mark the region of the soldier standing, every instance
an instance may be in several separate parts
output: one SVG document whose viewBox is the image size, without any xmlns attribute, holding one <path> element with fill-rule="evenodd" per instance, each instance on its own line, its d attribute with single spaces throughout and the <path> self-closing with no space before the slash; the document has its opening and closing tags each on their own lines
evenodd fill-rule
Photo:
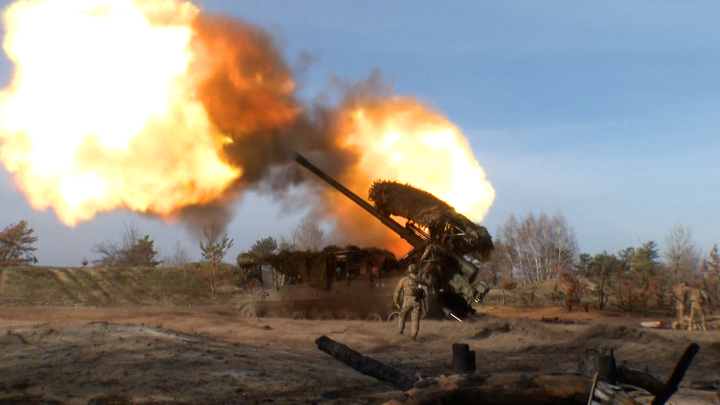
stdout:
<svg viewBox="0 0 720 405">
<path fill-rule="evenodd" d="M 440 264 L 441 254 L 439 247 L 432 243 L 430 243 L 424 251 L 420 261 L 423 267 L 420 271 L 420 275 L 423 280 L 429 281 L 432 286 L 437 290 L 442 289 L 442 286 L 437 285 L 441 279 L 441 273 L 442 269 Z"/>
<path fill-rule="evenodd" d="M 686 282 L 681 282 L 673 288 L 673 298 L 675 302 L 677 316 L 678 318 L 678 322 L 682 322 L 683 318 L 685 315 L 685 310 L 688 293 L 689 288 Z"/>
<path fill-rule="evenodd" d="M 708 297 L 706 293 L 702 288 L 696 288 L 691 291 L 689 295 L 691 311 L 688 326 L 688 330 L 692 329 L 696 315 L 699 315 L 701 320 L 701 326 L 703 331 L 707 330 L 706 322 L 706 318 L 704 312 L 704 305 L 708 303 Z"/>
<path fill-rule="evenodd" d="M 397 285 L 393 297 L 395 305 L 401 310 L 398 319 L 398 332 L 402 335 L 404 331 L 407 315 L 410 314 L 412 326 L 411 331 L 412 339 L 416 339 L 419 329 L 420 316 L 424 301 L 425 293 L 417 276 L 417 267 L 412 263 L 407 270 L 408 275 L 402 278 Z"/>
</svg>

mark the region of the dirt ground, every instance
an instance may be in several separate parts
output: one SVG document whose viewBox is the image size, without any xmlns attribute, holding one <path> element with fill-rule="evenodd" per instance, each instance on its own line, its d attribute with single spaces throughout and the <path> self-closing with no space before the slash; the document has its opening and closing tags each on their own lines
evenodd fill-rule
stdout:
<svg viewBox="0 0 720 405">
<path fill-rule="evenodd" d="M 646 369 L 664 380 L 669 376 L 677 359 L 692 341 L 701 346 L 681 385 L 681 389 L 668 404 L 717 403 L 717 391 L 690 388 L 720 384 L 720 331 L 689 331 L 640 327 L 640 322 L 650 320 L 668 323 L 670 319 L 628 317 L 609 312 L 567 312 L 561 308 L 530 309 L 481 307 L 482 318 L 461 323 L 454 321 L 423 321 L 417 341 L 397 334 L 394 323 L 359 321 L 329 321 L 241 318 L 235 306 L 114 308 L 11 306 L 0 309 L 0 403 L 34 404 L 376 404 L 405 399 L 406 394 L 350 368 L 317 349 L 314 341 L 323 334 L 368 356 L 395 367 L 411 377 L 425 377 L 451 374 L 452 343 L 467 343 L 476 353 L 478 373 L 489 374 L 508 372 L 577 372 L 579 356 L 588 348 L 613 348 L 617 361 L 638 369 Z"/>
</svg>

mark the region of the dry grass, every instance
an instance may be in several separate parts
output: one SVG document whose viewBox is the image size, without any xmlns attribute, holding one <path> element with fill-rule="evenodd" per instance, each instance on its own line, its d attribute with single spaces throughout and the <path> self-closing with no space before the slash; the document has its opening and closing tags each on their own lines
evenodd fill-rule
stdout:
<svg viewBox="0 0 720 405">
<path fill-rule="evenodd" d="M 181 268 L 97 268 L 13 267 L 3 268 L 0 289 L 0 305 L 41 305 L 64 306 L 68 305 L 99 306 L 157 305 L 222 304 L 232 300 L 232 294 L 218 293 L 212 294 L 206 273 L 210 271 L 202 264 L 191 264 Z M 236 275 L 232 266 L 228 265 L 221 268 L 218 286 L 226 285 L 232 287 Z M 237 288 L 225 288 L 220 291 L 232 290 Z"/>
</svg>

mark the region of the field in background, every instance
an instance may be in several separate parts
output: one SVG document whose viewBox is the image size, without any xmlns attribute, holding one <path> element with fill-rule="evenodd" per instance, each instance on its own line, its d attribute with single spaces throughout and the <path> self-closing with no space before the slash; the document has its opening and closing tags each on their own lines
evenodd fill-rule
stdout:
<svg viewBox="0 0 720 405">
<path fill-rule="evenodd" d="M 52 267 L 36 266 L 0 267 L 0 305 L 96 306 L 101 307 L 167 305 L 209 305 L 238 304 L 247 300 L 249 292 L 243 285 L 242 277 L 234 266 L 225 263 L 219 270 L 215 284 L 217 292 L 213 294 L 209 286 L 210 270 L 206 263 L 193 263 L 180 268 L 159 267 L 155 268 Z M 552 280 L 542 283 L 522 286 L 506 292 L 500 287 L 491 288 L 482 305 L 497 307 L 564 307 L 565 296 L 559 292 Z M 581 304 L 573 306 L 573 312 L 585 310 L 584 303 L 592 310 L 597 310 L 599 297 L 594 293 L 586 293 L 581 298 Z M 660 311 L 670 315 L 674 315 L 674 307 L 668 302 L 661 305 L 652 305 L 652 312 Z M 606 309 L 613 310 L 613 300 L 611 296 Z"/>
<path fill-rule="evenodd" d="M 215 295 L 210 288 L 210 270 L 207 263 L 193 263 L 180 268 L 161 267 L 153 268 L 54 267 L 38 266 L 0 267 L 0 306 L 23 306 L 28 305 L 57 306 L 118 307 L 147 306 L 182 306 L 225 305 L 236 307 L 251 298 L 249 289 L 244 287 L 244 279 L 235 266 L 223 264 L 217 274 Z M 551 280 L 542 283 L 527 285 L 504 291 L 500 286 L 492 288 L 477 309 L 482 312 L 480 307 L 518 309 L 565 307 L 565 296 L 558 291 L 556 283 Z M 676 309 L 667 298 L 661 302 L 649 302 L 633 311 L 636 315 L 650 315 L 662 317 L 673 317 Z M 572 312 L 593 311 L 598 311 L 599 298 L 596 293 L 587 293 L 581 296 L 580 303 L 573 306 Z M 610 295 L 604 313 L 624 312 L 614 305 L 615 299 Z"/>
<path fill-rule="evenodd" d="M 101 307 L 163 305 L 204 305 L 235 304 L 244 293 L 233 281 L 233 275 L 229 265 L 219 271 L 219 279 L 216 283 L 217 293 L 213 294 L 209 286 L 210 271 L 202 262 L 179 268 L 95 268 L 91 267 L 71 268 L 31 266 L 25 267 L 0 267 L 0 305 L 97 306 Z"/>
</svg>

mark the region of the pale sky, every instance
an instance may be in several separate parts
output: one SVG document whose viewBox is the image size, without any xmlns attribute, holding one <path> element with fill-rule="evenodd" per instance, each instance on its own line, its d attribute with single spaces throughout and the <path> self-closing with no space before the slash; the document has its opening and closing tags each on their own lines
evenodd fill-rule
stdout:
<svg viewBox="0 0 720 405">
<path fill-rule="evenodd" d="M 667 231 L 678 225 L 691 229 L 696 246 L 705 254 L 720 239 L 719 130 L 720 126 L 720 4 L 712 2 L 506 1 L 417 2 L 401 1 L 206 1 L 194 3 L 206 11 L 226 14 L 264 28 L 277 39 L 290 66 L 296 65 L 304 52 L 313 56 L 314 62 L 298 79 L 301 99 L 309 100 L 327 89 L 328 78 L 334 74 L 352 81 L 364 80 L 375 67 L 394 80 L 396 93 L 415 96 L 438 110 L 463 131 L 496 193 L 496 200 L 482 223 L 493 235 L 511 214 L 523 218 L 528 212 L 565 215 L 583 253 L 613 252 L 654 239 L 662 249 Z M 166 224 L 156 218 L 129 212 L 104 213 L 71 229 L 60 223 L 52 211 L 34 212 L 3 167 L 0 171 L 0 227 L 26 219 L 39 237 L 37 255 L 41 265 L 78 266 L 83 257 L 98 258 L 91 251 L 94 242 L 118 239 L 126 224 L 133 224 L 154 239 L 161 256 L 170 254 L 178 240 L 196 260 L 200 255 L 197 239 L 178 224 Z M 236 204 L 228 233 L 236 242 L 226 261 L 234 262 L 235 256 L 263 237 L 287 238 L 303 215 L 302 208 L 288 215 L 268 198 L 250 194 Z M 3 53 L 0 59 L 0 87 L 9 83 L 13 68 Z"/>
</svg>

